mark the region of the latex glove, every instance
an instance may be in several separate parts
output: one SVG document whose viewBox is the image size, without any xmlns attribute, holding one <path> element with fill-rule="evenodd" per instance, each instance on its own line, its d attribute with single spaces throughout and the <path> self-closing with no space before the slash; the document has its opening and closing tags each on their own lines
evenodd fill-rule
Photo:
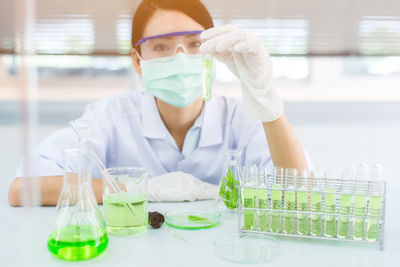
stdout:
<svg viewBox="0 0 400 267">
<path fill-rule="evenodd" d="M 182 172 L 173 172 L 151 178 L 149 178 L 148 183 L 148 201 L 190 201 L 210 199 L 214 199 L 217 194 L 218 188 L 216 185 L 205 182 L 197 178 L 190 174 Z"/>
<path fill-rule="evenodd" d="M 257 120 L 268 122 L 278 119 L 283 114 L 283 103 L 277 93 L 272 87 L 272 74 L 273 72 L 271 59 L 262 41 L 258 36 L 230 25 L 225 25 L 209 29 L 201 33 L 200 38 L 205 41 L 200 47 L 201 53 L 209 53 L 218 60 L 226 64 L 227 66 L 241 82 L 241 85 L 245 108 L 245 112 L 251 117 Z"/>
</svg>

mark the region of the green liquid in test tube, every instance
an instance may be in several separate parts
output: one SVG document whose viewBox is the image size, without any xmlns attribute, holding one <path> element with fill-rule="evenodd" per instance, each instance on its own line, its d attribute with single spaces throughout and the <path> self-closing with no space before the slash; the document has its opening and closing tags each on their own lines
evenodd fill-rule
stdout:
<svg viewBox="0 0 400 267">
<path fill-rule="evenodd" d="M 373 242 L 378 240 L 379 234 L 379 219 L 381 211 L 381 201 L 382 203 L 381 190 L 380 185 L 374 184 L 374 182 L 379 182 L 382 178 L 382 173 L 383 169 L 381 164 L 376 164 L 372 167 L 371 174 L 372 190 L 369 191 L 373 196 L 370 197 L 369 202 L 369 206 L 368 217 L 374 217 L 373 219 L 369 219 L 367 225 L 367 235 L 366 240 Z"/>
<path fill-rule="evenodd" d="M 271 202 L 272 209 L 277 210 L 281 210 L 282 208 L 282 187 L 283 169 L 276 166 L 274 175 L 275 177 L 275 182 L 272 186 L 271 191 Z M 275 232 L 280 233 L 282 229 L 281 220 L 281 213 L 280 211 L 278 212 L 271 212 L 271 225 L 270 223 L 271 232 Z"/>
<path fill-rule="evenodd" d="M 357 185 L 356 194 L 354 198 L 354 210 L 353 215 L 358 216 L 365 216 L 366 204 L 366 198 L 365 194 L 367 193 L 366 188 L 366 184 L 364 183 L 369 177 L 369 166 L 364 163 L 359 166 L 357 174 Z M 363 240 L 365 236 L 364 230 L 365 220 L 364 218 L 354 218 L 353 235 L 354 240 Z"/>
<path fill-rule="evenodd" d="M 339 214 L 344 215 L 349 215 L 350 213 L 351 200 L 351 196 L 352 195 L 343 193 L 340 195 L 339 206 Z M 349 222 L 349 217 L 344 216 L 340 216 L 338 222 L 338 229 L 337 236 L 340 238 L 347 238 L 348 236 Z"/>
<path fill-rule="evenodd" d="M 254 197 L 255 189 L 251 188 L 243 188 L 243 200 L 244 208 L 254 208 Z M 254 220 L 255 222 L 254 214 L 254 210 L 252 209 L 250 210 L 244 210 L 244 228 L 247 230 L 252 230 L 254 227 Z"/>
<path fill-rule="evenodd" d="M 335 213 L 336 209 L 336 190 L 333 188 L 327 188 L 324 195 L 325 197 L 325 203 L 324 212 L 329 214 L 330 213 Z M 336 237 L 336 225 L 335 216 L 333 215 L 325 215 L 324 220 L 324 230 L 325 228 L 324 235 L 327 237 Z"/>
<path fill-rule="evenodd" d="M 202 81 L 202 99 L 205 101 L 209 101 L 211 98 L 212 80 L 213 64 L 213 60 L 210 54 L 204 54 L 203 59 Z"/>
<path fill-rule="evenodd" d="M 258 209 L 267 209 L 268 207 L 268 192 L 266 186 L 266 181 L 267 175 L 265 171 L 263 175 L 260 174 L 258 180 L 258 188 L 257 188 L 255 193 L 256 197 L 256 204 Z M 269 220 L 268 211 L 262 210 L 258 210 L 258 229 L 265 232 L 269 230 Z"/>
<path fill-rule="evenodd" d="M 341 192 L 339 200 L 339 209 L 338 213 L 342 215 L 350 215 L 351 200 L 352 200 L 351 192 L 354 188 L 354 185 L 352 185 L 356 177 L 356 165 L 351 162 L 346 164 L 342 177 L 342 181 Z M 337 237 L 340 238 L 348 238 L 349 226 L 349 217 L 345 216 L 339 216 L 338 220 L 338 224 Z"/>
<path fill-rule="evenodd" d="M 295 191 L 294 193 L 295 185 L 295 180 L 297 176 L 297 170 L 295 169 L 287 168 L 285 174 L 285 182 L 284 205 L 284 210 L 290 211 L 294 211 L 295 209 Z M 290 212 L 286 212 L 284 215 L 283 229 L 284 233 L 291 234 L 294 232 L 295 214 Z"/>
<path fill-rule="evenodd" d="M 307 181 L 307 173 L 306 171 L 302 171 L 299 175 L 298 180 L 299 189 L 297 192 L 297 210 L 299 211 L 308 212 L 308 202 Z M 308 235 L 309 233 L 309 229 L 308 214 L 306 213 L 298 213 L 297 218 L 297 233 L 301 235 Z"/>
<path fill-rule="evenodd" d="M 312 190 L 316 191 L 311 193 L 311 199 L 310 197 L 311 203 L 311 211 L 320 213 L 321 212 L 322 194 L 321 192 L 317 192 L 321 190 L 321 188 L 317 188 L 317 187 Z M 311 235 L 314 236 L 321 236 L 322 234 L 322 222 L 321 215 L 319 214 L 312 214 L 311 217 Z"/>
</svg>

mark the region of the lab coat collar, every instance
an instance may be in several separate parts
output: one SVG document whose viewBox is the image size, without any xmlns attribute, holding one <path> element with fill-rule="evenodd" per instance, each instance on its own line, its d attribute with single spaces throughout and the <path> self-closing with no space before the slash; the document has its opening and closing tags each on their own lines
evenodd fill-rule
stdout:
<svg viewBox="0 0 400 267">
<path fill-rule="evenodd" d="M 192 128 L 201 127 L 201 132 L 200 136 L 199 147 L 204 147 L 222 144 L 222 127 L 221 114 L 218 108 L 218 103 L 213 98 L 210 102 L 205 102 L 202 112 L 199 117 L 195 122 Z M 143 134 L 146 138 L 163 139 L 167 139 L 167 130 L 161 118 L 153 95 L 149 93 L 145 93 L 143 99 L 141 106 L 142 121 L 143 128 L 142 130 Z"/>
<path fill-rule="evenodd" d="M 205 102 L 203 109 L 204 115 L 202 122 L 201 134 L 200 136 L 199 147 L 203 147 L 217 145 L 222 143 L 222 124 L 221 111 L 219 110 L 218 103 L 214 97 L 211 101 Z"/>
</svg>

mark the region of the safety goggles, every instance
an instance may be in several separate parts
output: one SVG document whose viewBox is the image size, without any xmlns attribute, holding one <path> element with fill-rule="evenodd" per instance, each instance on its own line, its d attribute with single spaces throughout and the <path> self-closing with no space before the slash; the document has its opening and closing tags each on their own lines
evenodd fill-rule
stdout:
<svg viewBox="0 0 400 267">
<path fill-rule="evenodd" d="M 174 56 L 181 48 L 184 53 L 189 54 L 200 54 L 200 45 L 202 44 L 202 40 L 200 39 L 200 35 L 202 31 L 181 31 L 179 32 L 175 32 L 146 37 L 139 39 L 135 45 L 136 47 L 140 46 L 141 52 L 141 57 L 146 60 L 150 59 L 167 57 Z"/>
</svg>

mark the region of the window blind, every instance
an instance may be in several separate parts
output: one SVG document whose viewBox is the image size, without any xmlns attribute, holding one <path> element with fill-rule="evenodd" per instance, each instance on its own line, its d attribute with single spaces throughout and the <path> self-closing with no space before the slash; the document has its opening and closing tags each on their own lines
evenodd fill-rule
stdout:
<svg viewBox="0 0 400 267">
<path fill-rule="evenodd" d="M 304 0 L 202 0 L 218 24 L 230 23 L 251 31 L 261 36 L 265 44 L 273 55 L 400 55 L 400 0 L 338 0 L 334 1 Z M 131 17 L 140 0 L 36 0 L 36 6 L 35 49 L 38 54 L 130 54 Z M 16 15 L 15 0 L 2 0 L 0 4 L 0 53 L 13 53 L 16 49 L 16 26 L 15 19 Z"/>
</svg>

